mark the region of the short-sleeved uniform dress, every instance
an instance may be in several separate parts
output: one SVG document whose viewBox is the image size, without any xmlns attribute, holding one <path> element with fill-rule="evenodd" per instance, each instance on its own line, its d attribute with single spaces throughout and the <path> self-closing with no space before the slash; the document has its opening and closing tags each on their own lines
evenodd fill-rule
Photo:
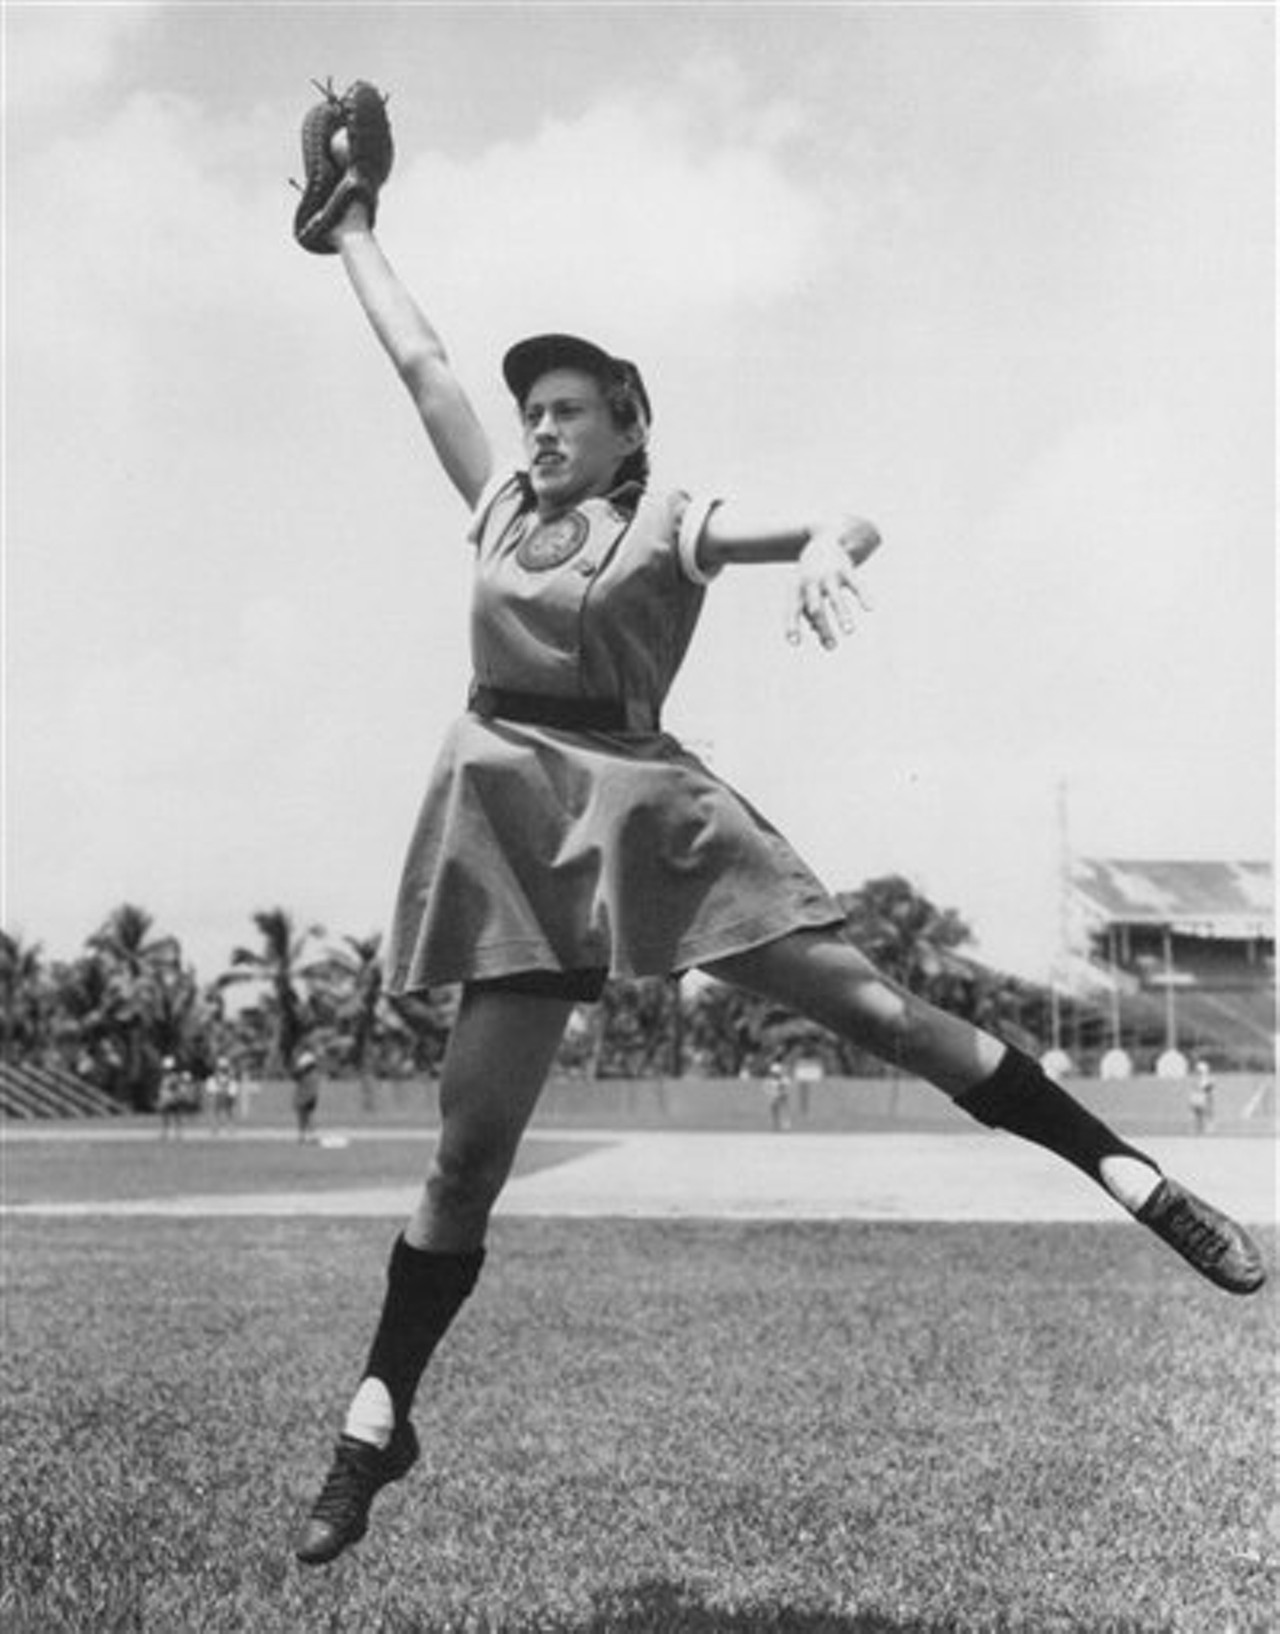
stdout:
<svg viewBox="0 0 1280 1634">
<path fill-rule="evenodd" d="M 758 946 L 797 929 L 842 925 L 840 908 L 787 842 L 752 806 L 660 726 L 660 708 L 689 646 L 708 584 L 696 561 L 696 541 L 712 505 L 695 505 L 684 492 L 652 493 L 633 483 L 540 523 L 526 476 L 520 473 L 489 482 L 468 531 L 477 553 L 472 612 L 473 687 L 559 700 L 612 700 L 622 711 L 616 728 L 588 731 L 466 711 L 449 729 L 429 782 L 403 870 L 388 947 L 386 980 L 393 995 L 447 984 L 561 971 L 634 977 L 674 973 Z"/>
</svg>

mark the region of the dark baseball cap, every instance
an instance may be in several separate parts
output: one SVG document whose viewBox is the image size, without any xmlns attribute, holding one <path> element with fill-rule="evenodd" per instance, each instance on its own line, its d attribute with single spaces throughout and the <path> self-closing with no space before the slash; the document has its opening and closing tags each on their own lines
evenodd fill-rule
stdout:
<svg viewBox="0 0 1280 1634">
<path fill-rule="evenodd" d="M 526 339 L 513 345 L 503 358 L 502 371 L 507 384 L 519 403 L 523 403 L 536 380 L 546 373 L 557 368 L 580 369 L 603 381 L 624 381 L 632 387 L 643 409 L 647 423 L 652 423 L 653 414 L 648 394 L 637 366 L 628 360 L 615 357 L 597 345 L 580 337 L 567 334 L 545 334 Z"/>
</svg>

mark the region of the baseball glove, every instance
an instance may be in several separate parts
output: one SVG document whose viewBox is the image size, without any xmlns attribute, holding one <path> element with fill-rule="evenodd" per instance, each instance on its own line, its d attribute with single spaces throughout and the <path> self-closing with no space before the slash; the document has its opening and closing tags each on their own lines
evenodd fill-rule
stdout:
<svg viewBox="0 0 1280 1634">
<path fill-rule="evenodd" d="M 294 220 L 294 237 L 303 248 L 318 255 L 336 253 L 329 235 L 355 199 L 365 203 L 371 225 L 376 218 L 379 191 L 390 173 L 394 156 L 394 146 L 386 110 L 386 97 L 367 81 L 355 81 L 339 96 L 330 83 L 318 84 L 324 99 L 309 110 L 302 121 L 301 140 L 305 180 Z"/>
</svg>

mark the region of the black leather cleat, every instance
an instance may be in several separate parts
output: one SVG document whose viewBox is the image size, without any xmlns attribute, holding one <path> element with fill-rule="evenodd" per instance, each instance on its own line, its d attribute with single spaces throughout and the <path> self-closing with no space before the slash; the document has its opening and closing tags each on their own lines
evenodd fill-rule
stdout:
<svg viewBox="0 0 1280 1634">
<path fill-rule="evenodd" d="M 1235 1222 L 1173 1180 L 1165 1177 L 1135 1216 L 1211 1282 L 1231 1293 L 1248 1294 L 1257 1291 L 1266 1280 L 1260 1252 L 1246 1232 Z"/>
<path fill-rule="evenodd" d="M 300 1563 L 311 1565 L 327 1564 L 366 1534 L 372 1500 L 385 1485 L 403 1478 L 420 1458 L 420 1446 L 413 1425 L 407 1421 L 397 1427 L 388 1446 L 384 1450 L 345 1435 L 339 1436 L 330 1470 L 309 1515 L 295 1553 Z"/>
</svg>

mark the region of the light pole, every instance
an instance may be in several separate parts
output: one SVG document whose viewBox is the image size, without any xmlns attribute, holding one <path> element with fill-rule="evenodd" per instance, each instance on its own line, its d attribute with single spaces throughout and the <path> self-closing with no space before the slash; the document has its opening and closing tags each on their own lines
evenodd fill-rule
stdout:
<svg viewBox="0 0 1280 1634">
<path fill-rule="evenodd" d="M 1172 946 L 1172 932 L 1167 924 L 1163 929 L 1165 1002 L 1165 1046 L 1167 1051 L 1175 1051 L 1177 1047 L 1177 1033 L 1175 981 Z"/>
</svg>

